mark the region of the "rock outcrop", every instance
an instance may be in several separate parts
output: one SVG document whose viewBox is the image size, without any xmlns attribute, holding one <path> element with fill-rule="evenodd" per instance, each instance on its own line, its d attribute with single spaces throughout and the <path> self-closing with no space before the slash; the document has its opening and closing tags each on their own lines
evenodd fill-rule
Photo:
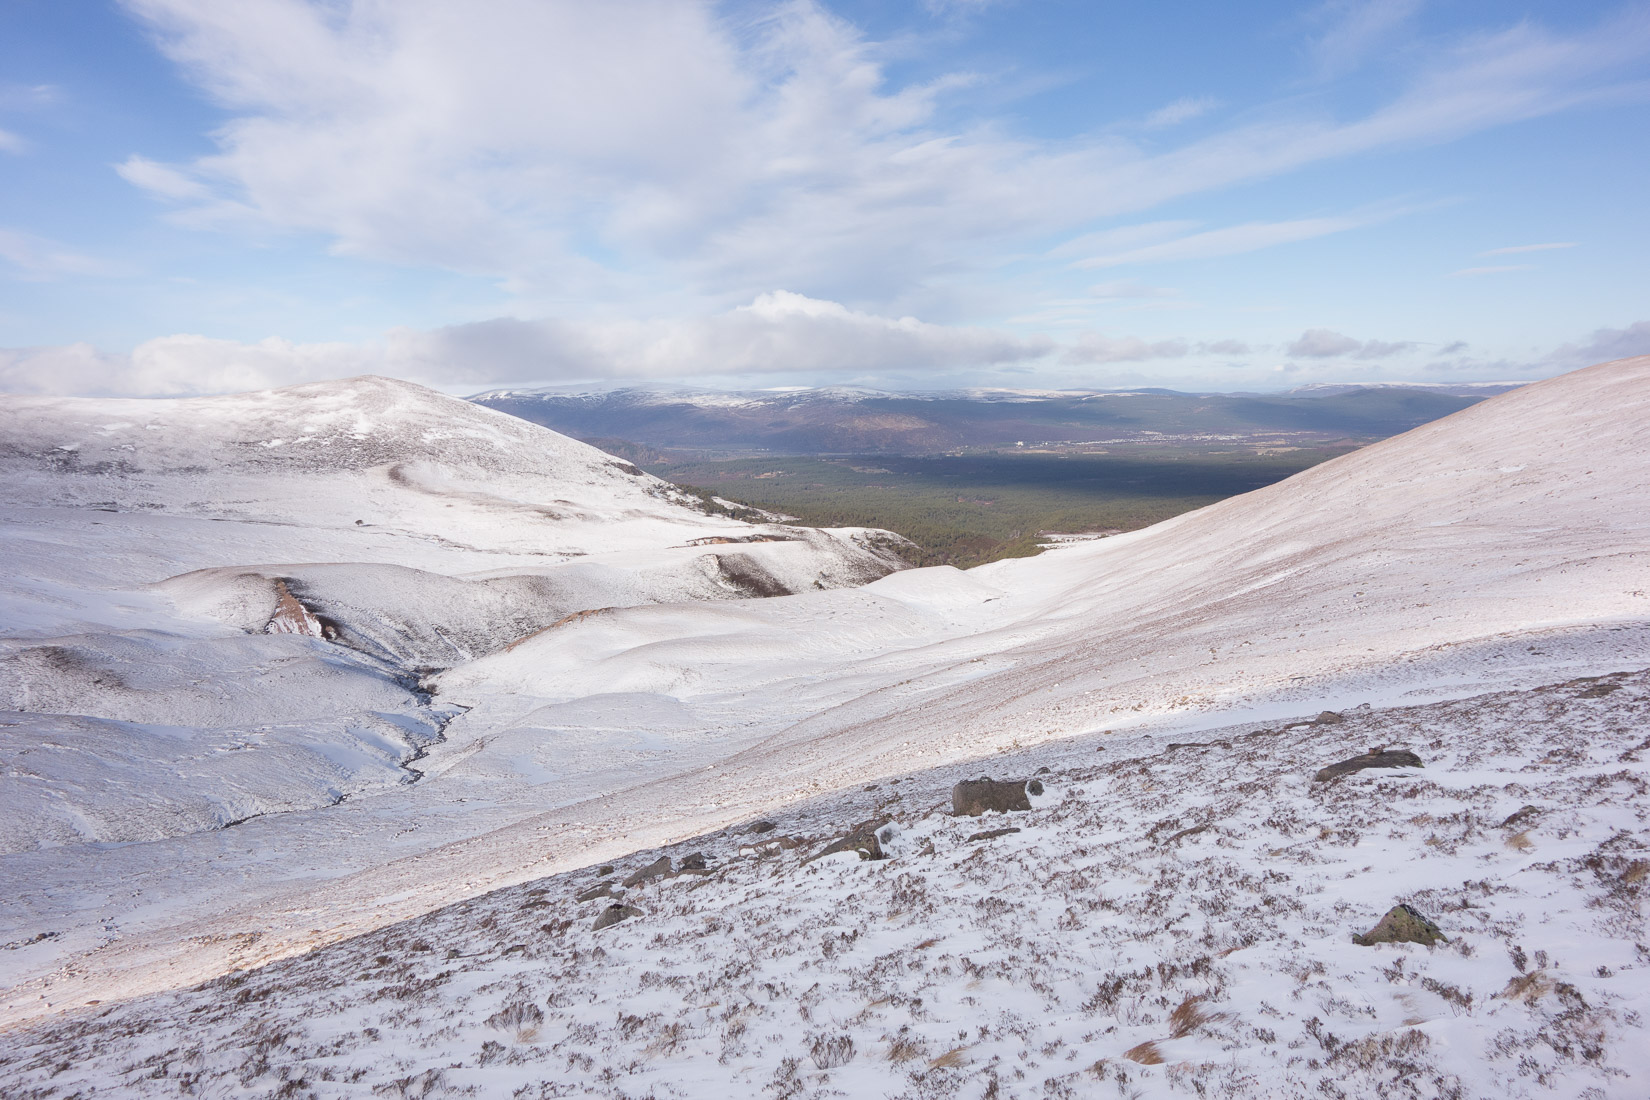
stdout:
<svg viewBox="0 0 1650 1100">
<path fill-rule="evenodd" d="M 1319 770 L 1314 777 L 1314 782 L 1323 782 L 1369 768 L 1383 768 L 1424 767 L 1423 763 L 1417 755 L 1406 750 L 1373 749 L 1363 754 L 1341 761 Z"/>
<path fill-rule="evenodd" d="M 1028 795 L 1029 784 L 1025 781 L 999 781 L 984 777 L 977 780 L 966 780 L 956 783 L 952 790 L 953 813 L 960 816 L 978 816 L 986 812 L 1030 811 L 1031 807 Z M 1042 787 L 1040 781 L 1033 780 L 1037 785 L 1035 793 L 1041 793 Z"/>
</svg>

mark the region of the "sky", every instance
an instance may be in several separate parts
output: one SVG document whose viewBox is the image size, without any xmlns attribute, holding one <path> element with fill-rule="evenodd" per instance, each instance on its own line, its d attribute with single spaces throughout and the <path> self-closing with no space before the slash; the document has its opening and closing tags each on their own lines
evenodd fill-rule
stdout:
<svg viewBox="0 0 1650 1100">
<path fill-rule="evenodd" d="M 902 389 L 963 387 L 1278 390 L 1319 381 L 1512 381 L 1650 351 L 1650 3 L 1375 0 L 1123 3 L 1118 0 L 734 0 L 9 0 L 0 7 L 0 392 L 143 396 L 228 392 L 375 372 L 465 393 L 496 386 L 683 383 L 734 388 L 840 383 Z"/>
</svg>

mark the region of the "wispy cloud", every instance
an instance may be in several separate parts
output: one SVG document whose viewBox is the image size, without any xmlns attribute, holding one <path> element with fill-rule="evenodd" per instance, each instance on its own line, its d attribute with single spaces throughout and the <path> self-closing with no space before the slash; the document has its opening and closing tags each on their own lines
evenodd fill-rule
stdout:
<svg viewBox="0 0 1650 1100">
<path fill-rule="evenodd" d="M 49 107 L 61 99 L 61 91 L 56 85 L 41 83 L 32 85 L 10 84 L 0 84 L 0 109 L 29 111 Z"/>
<path fill-rule="evenodd" d="M 1123 279 L 1097 284 L 1087 289 L 1091 297 L 1101 300 L 1134 299 L 1157 299 L 1177 297 L 1180 293 L 1179 289 L 1146 285 L 1131 279 Z"/>
<path fill-rule="evenodd" d="M 21 85 L 0 83 L 0 111 L 34 113 L 49 107 L 60 99 L 59 90 L 55 85 L 47 84 Z M 0 127 L 0 151 L 20 155 L 30 152 L 32 147 L 30 141 L 12 131 Z"/>
<path fill-rule="evenodd" d="M 1183 358 L 1191 352 L 1193 346 L 1183 338 L 1151 342 L 1131 336 L 1113 338 L 1090 332 L 1081 335 L 1062 355 L 1062 360 L 1069 364 L 1093 364 Z"/>
<path fill-rule="evenodd" d="M 1321 28 L 1309 45 L 1315 69 L 1320 77 L 1338 76 L 1357 68 L 1384 46 L 1409 22 L 1422 6 L 1422 0 L 1330 0 L 1308 16 L 1308 20 Z"/>
<path fill-rule="evenodd" d="M 97 276 L 117 274 L 117 265 L 80 252 L 52 240 L 17 230 L 0 228 L 0 258 L 11 265 L 19 277 L 31 281 L 48 281 L 70 276 Z"/>
<path fill-rule="evenodd" d="M 1451 277 L 1472 277 L 1522 271 L 1535 270 L 1535 264 L 1514 264 L 1512 265 L 1494 265 L 1465 268 L 1450 273 Z"/>
<path fill-rule="evenodd" d="M 1206 96 L 1184 97 L 1162 107 L 1148 115 L 1141 124 L 1148 129 L 1157 129 L 1175 126 L 1206 114 L 1218 105 L 1218 101 L 1212 97 Z"/>
<path fill-rule="evenodd" d="M 398 329 L 370 342 L 300 343 L 273 338 L 249 344 L 184 333 L 144 342 L 128 355 L 105 354 L 87 346 L 0 350 L 0 392 L 155 395 L 256 389 L 363 373 L 381 373 L 428 383 L 488 385 L 597 379 L 791 372 L 927 371 L 1009 365 L 1043 359 L 1056 349 L 1046 337 L 1023 337 L 987 328 L 937 325 L 908 317 L 883 317 L 785 291 L 774 291 L 730 311 L 683 320 L 591 321 L 497 319 L 428 330 Z"/>
<path fill-rule="evenodd" d="M 205 202 L 212 198 L 212 189 L 206 184 L 177 169 L 137 155 L 132 155 L 123 162 L 115 166 L 115 170 L 123 179 L 156 197 L 177 202 Z"/>
<path fill-rule="evenodd" d="M 817 4 L 799 0 L 737 25 L 712 5 L 646 0 L 629 5 L 513 0 L 476 4 L 265 1 L 228 7 L 215 0 L 122 0 L 152 28 L 176 63 L 233 116 L 215 132 L 216 153 L 185 165 L 161 165 L 138 156 L 122 165 L 127 179 L 219 225 L 248 222 L 327 235 L 341 253 L 494 276 L 559 298 L 631 300 L 644 285 L 675 288 L 719 302 L 747 301 L 764 288 L 789 285 L 822 297 L 876 302 L 965 266 L 986 267 L 1040 239 L 1193 195 L 1372 151 L 1438 141 L 1622 95 L 1613 73 L 1650 49 L 1650 17 L 1637 10 L 1571 33 L 1526 24 L 1415 55 L 1406 83 L 1384 103 L 1342 120 L 1301 114 L 1288 104 L 1161 153 L 1139 148 L 1113 133 L 1066 141 L 1023 137 L 981 118 L 951 125 L 941 106 L 964 78 L 902 85 L 890 80 L 877 44 Z M 1315 47 L 1324 58 L 1357 58 L 1411 10 L 1404 3 L 1339 7 Z M 1345 228 L 1335 218 L 1228 229 L 1176 246 L 1185 254 L 1223 255 Z M 1135 245 L 1086 253 L 1102 267 Z M 1185 119 L 1198 100 L 1163 109 Z"/>
<path fill-rule="evenodd" d="M 1546 243 L 1511 246 L 1498 248 L 1479 253 L 1480 256 L 1489 256 L 1504 255 L 1567 249 L 1576 247 L 1576 242 L 1554 242 Z"/>
<path fill-rule="evenodd" d="M 1061 354 L 1060 361 L 1067 364 L 1098 364 L 1186 358 L 1193 355 L 1220 356 L 1224 357 L 1249 355 L 1253 349 L 1247 342 L 1234 339 L 1211 341 L 1192 341 L 1180 338 L 1152 341 L 1133 336 L 1112 337 L 1092 331 L 1080 334 Z"/>
<path fill-rule="evenodd" d="M 1361 341 L 1329 329 L 1309 329 L 1287 346 L 1286 353 L 1293 358 L 1325 358 L 1348 357 L 1367 360 L 1387 357 L 1410 349 L 1415 346 L 1412 342 L 1386 342 L 1375 340 Z"/>
<path fill-rule="evenodd" d="M 1089 269 L 1133 264 L 1207 258 L 1238 254 L 1319 237 L 1365 226 L 1386 219 L 1390 214 L 1311 218 L 1269 223 L 1251 223 L 1182 236 L 1174 239 L 1113 253 L 1092 256 L 1070 263 L 1073 268 Z"/>
</svg>

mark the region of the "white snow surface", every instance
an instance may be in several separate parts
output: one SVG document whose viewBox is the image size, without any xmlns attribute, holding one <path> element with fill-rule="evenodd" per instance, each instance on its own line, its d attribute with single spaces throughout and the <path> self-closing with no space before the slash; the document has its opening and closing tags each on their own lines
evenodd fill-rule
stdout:
<svg viewBox="0 0 1650 1100">
<path fill-rule="evenodd" d="M 201 476 L 186 455 L 177 470 L 116 455 L 90 431 L 41 430 L 28 439 L 25 472 L 34 481 L 9 485 L 8 560 L 30 564 L 8 588 L 17 626 L 10 654 L 56 647 L 68 653 L 83 704 L 53 703 L 71 714 L 51 719 L 88 723 L 85 735 L 117 740 L 125 722 L 146 738 L 168 736 L 119 684 L 100 683 L 100 669 L 125 674 L 124 662 L 104 654 L 112 638 L 156 628 L 156 616 L 172 616 L 166 628 L 212 652 L 220 644 L 302 646 L 292 692 L 327 699 L 322 673 L 348 683 L 353 661 L 402 669 L 413 663 L 430 666 L 424 686 L 452 714 L 438 742 L 403 726 L 402 741 L 417 752 L 417 782 L 385 786 L 370 760 L 371 730 L 342 723 L 335 743 L 350 745 L 362 779 L 343 801 L 251 818 L 231 829 L 197 829 L 135 843 L 63 843 L 0 857 L 8 884 L 0 932 L 9 954 L 1 1018 L 21 1022 L 127 997 L 153 993 L 163 1000 L 138 1002 L 131 1012 L 158 1012 L 164 998 L 205 994 L 158 994 L 238 968 L 262 964 L 408 919 L 415 920 L 463 899 L 720 829 L 807 804 L 840 816 L 843 798 L 826 795 L 1034 745 L 1097 737 L 1109 761 L 1115 744 L 1145 757 L 1171 739 L 1211 740 L 1194 732 L 1312 715 L 1323 709 L 1411 707 L 1437 700 L 1462 700 L 1650 666 L 1650 357 L 1607 364 L 1519 389 L 1269 487 L 1133 534 L 1061 546 L 1038 558 L 1004 562 L 962 573 L 951 569 L 911 570 L 865 585 L 739 602 L 703 602 L 710 589 L 683 583 L 674 603 L 662 587 L 641 591 L 660 529 L 679 531 L 674 545 L 702 535 L 669 527 L 680 521 L 647 492 L 647 480 L 600 466 L 617 460 L 572 449 L 592 480 L 548 503 L 522 486 L 526 476 L 513 466 L 495 475 L 485 463 L 496 438 L 479 429 L 450 429 L 463 443 L 466 465 L 434 453 L 405 458 L 311 463 L 296 477 L 288 467 L 250 468 L 286 447 L 241 448 L 220 478 L 225 488 L 178 503 L 175 486 Z M 490 600 L 529 610 L 543 596 L 532 555 L 562 553 L 575 544 L 589 556 L 566 568 L 609 569 L 637 586 L 638 599 L 587 600 L 577 609 L 593 611 L 517 634 L 506 647 L 487 634 Z M 1112 861 L 1106 845 L 1146 822 L 1141 813 L 1186 814 L 1225 797 L 1225 762 L 1215 773 L 1184 769 L 1127 809 L 1106 805 L 1081 812 L 1121 815 L 1116 823 L 1064 840 Z M 1337 905 L 1336 943 L 1354 914 L 1367 927 L 1405 888 L 1401 858 L 1359 887 L 1342 870 L 1302 885 L 1317 916 L 1299 918 L 1320 931 Z M 1148 994 L 1125 1031 L 1096 1045 L 1070 1029 L 1048 1033 L 1039 1050 L 1059 1037 L 1058 1059 L 1084 1042 L 1078 1060 L 1111 1059 L 1161 1031 L 1166 998 L 1192 986 L 1183 983 Z M 773 1079 L 776 1091 L 883 1095 L 852 1087 L 851 1066 L 830 1069 L 764 1038 L 761 1056 L 730 1055 L 730 1062 L 777 1074 L 785 1057 L 800 1057 L 795 1078 Z M 396 1087 L 405 1095 L 437 1095 L 435 1077 L 493 1094 L 491 1083 L 440 1068 L 454 1061 L 480 1067 L 480 1055 L 454 1054 L 468 1024 L 431 1025 L 460 1032 L 424 1047 L 449 1052 L 425 1063 L 378 1059 L 367 1072 L 421 1073 Z M 275 602 L 274 580 L 285 578 L 299 597 L 334 617 L 335 640 L 241 633 Z M 559 951 L 585 969 L 569 997 L 592 996 L 609 1022 L 619 1009 L 603 998 L 666 987 L 604 972 L 566 941 L 528 943 L 527 952 Z M 1524 765 L 1513 758 L 1540 759 L 1557 733 L 1512 722 L 1493 735 L 1506 743 L 1484 773 L 1505 789 Z M 1456 1063 L 1452 1033 L 1390 1053 L 1430 1057 L 1437 1078 L 1498 1064 L 1481 1048 Z M 350 573 L 360 561 L 438 574 L 441 614 L 416 617 L 418 586 L 399 572 Z M 932 922 L 963 921 L 974 904 L 955 876 L 930 889 Z M 1608 1065 L 1643 1076 L 1619 1048 L 1636 1009 L 1617 1005 L 1603 1024 Z M 871 1007 L 855 987 L 822 992 L 816 1006 L 835 1024 Z M 755 1092 L 770 1079 L 731 1078 L 721 1062 L 693 1059 L 708 1088 Z M 1600 808 L 1587 851 L 1626 829 L 1643 849 L 1643 825 Z M 1608 722 L 1620 756 L 1644 737 L 1642 710 L 1628 708 Z M 900 859 L 859 866 L 831 856 L 803 876 L 888 875 Z M 1131 949 L 1131 967 L 1179 958 L 1166 952 L 1176 934 L 1160 929 Z M 220 692 L 210 679 L 190 706 L 207 713 L 249 673 L 225 671 Z M 263 733 L 262 759 L 285 769 L 281 754 L 305 751 L 299 738 Z M 1126 1068 L 1131 1077 L 1154 1072 L 1170 1088 L 1175 1066 L 1213 1055 L 1207 1046 L 1165 1059 L 1166 1069 Z M 149 431 L 138 412 L 109 409 L 75 423 L 128 424 L 127 433 Z M 1599 950 L 1589 931 L 1548 952 L 1565 962 Z M 1013 894 L 1006 899 L 1028 920 L 1056 922 L 1062 913 Z M 759 876 L 740 897 L 757 909 L 783 904 Z M 359 420 L 334 412 L 336 452 L 346 455 Z M 1033 1095 L 1000 1061 L 992 1071 L 1001 1095 Z M 89 511 L 114 494 L 92 488 L 113 479 L 128 493 L 113 515 Z M 1319 1030 L 1362 1039 L 1377 1032 L 1355 1029 L 1315 1009 Z M 263 420 L 266 438 L 303 439 L 305 434 L 278 417 Z M 885 1090 L 888 1095 L 955 1095 L 956 1088 L 910 1084 Z M 925 818 L 906 822 L 909 830 L 928 829 L 938 851 L 956 838 Z M 248 697 L 282 715 L 296 703 L 260 696 L 262 681 L 253 676 Z M 488 431 L 542 433 L 478 409 Z M 1265 790 L 1299 808 L 1310 795 L 1303 781 L 1286 787 Z M 724 950 L 743 958 L 745 937 L 732 925 L 716 940 Z M 226 1035 L 262 1017 L 230 1007 L 222 1018 Z M 749 572 L 718 565 L 705 585 L 734 585 Z M 1611 1073 L 1597 1069 L 1598 1095 L 1631 1095 Z M 45 800 L 64 783 L 62 770 L 33 780 Z M 711 549 L 748 554 L 800 545 L 764 543 Z M 691 521 L 734 535 L 753 529 L 696 516 Z M 1268 999 L 1299 1031 L 1311 1017 Z M 27 744 L 34 715 L 6 717 Z M 798 1023 L 751 1024 L 796 1040 Z M 1569 976 L 1561 979 L 1592 1007 L 1599 996 Z M 924 1065 L 948 1051 L 923 1033 Z M 1319 1069 L 1307 1065 L 1290 1078 L 1260 1075 L 1258 1081 L 1304 1081 Z M 110 578 L 108 591 L 92 591 L 87 565 Z M 1096 911 L 1072 894 L 1080 930 Z M 1246 839 L 1252 823 L 1239 816 L 1231 826 L 1233 842 Z M 1263 813 L 1265 797 L 1258 794 L 1232 813 Z M 602 934 L 622 939 L 643 926 L 634 920 Z M 519 1044 L 505 1036 L 503 1051 L 486 1062 L 515 1057 Z M 1468 751 L 1446 738 L 1431 751 L 1443 755 Z M 1301 1057 L 1340 1067 L 1328 1048 Z M 257 409 L 262 398 L 235 398 L 226 408 Z M 56 686 L 63 676 L 53 671 L 24 684 Z M 541 505 L 573 519 L 556 521 L 531 514 Z M 608 592 L 619 585 L 605 572 L 591 582 Z M 1642 765 L 1623 756 L 1623 773 L 1642 777 Z M 560 1070 L 537 1079 L 590 1082 Z M 254 535 L 266 539 L 267 553 L 247 554 Z M 158 586 L 138 587 L 193 570 L 208 570 Z M 449 922 L 441 935 L 481 935 Z M 957 1054 L 977 1069 L 992 1055 Z M 1599 962 L 1614 972 L 1646 960 Z M 377 539 L 389 550 L 370 555 L 358 550 Z M 649 1085 L 630 1081 L 625 1095 L 646 1095 Z M 14 750 L 3 749 L 10 776 L 18 773 Z M 159 509 L 138 509 L 148 486 Z M 1267 1016 L 1251 999 L 1243 1002 L 1247 1016 Z M 401 679 L 395 685 L 418 703 L 417 689 Z M 702 563 L 704 547 L 675 551 Z M 1391 1025 L 1390 1012 L 1375 1004 L 1376 1022 Z M 1556 993 L 1541 1005 L 1576 1007 Z M 282 729 L 316 728 L 281 716 Z M 463 919 L 486 920 L 474 901 Z M 1300 1036 L 1274 1029 L 1285 1048 Z M 364 939 L 333 951 L 367 951 Z M 788 978 L 790 1001 L 807 993 Z M 535 997 L 547 1020 L 557 1006 Z M 1490 735 L 1466 723 L 1461 737 Z M 107 534 L 92 530 L 101 521 L 119 524 Z M 1447 1083 L 1418 1095 L 1450 1095 Z M 68 546 L 88 547 L 91 554 L 65 554 Z M 978 1071 L 968 1088 L 988 1088 Z M 1118 944 L 1142 930 L 1117 931 Z M 64 644 L 68 634 L 98 638 Z M 309 567 L 256 565 L 297 561 Z M 1352 1094 L 1377 1095 L 1371 1083 Z M 408 714 L 406 705 L 377 713 Z M 421 1015 L 407 1006 L 403 1023 Z M 1451 957 L 1435 947 L 1427 959 Z M 383 511 L 361 513 L 369 500 Z M 998 897 L 1000 883 L 979 896 Z"/>
<path fill-rule="evenodd" d="M 938 768 L 810 801 L 762 822 L 476 898 L 293 960 L 11 1033 L 0 1046 L 0 1082 L 11 1096 L 616 1097 L 1092 1097 L 1641 1097 L 1650 1074 L 1650 1000 L 1643 900 L 1650 891 L 1650 670 L 1412 707 L 1354 709 L 1333 723 L 1218 728 L 1204 742 L 1167 744 L 1153 736 L 1090 737 L 990 760 L 992 773 L 1042 782 L 1028 812 L 953 817 L 948 784 L 985 766 Z M 1441 943 L 1352 943 L 1400 901 L 1436 922 Z M 1370 743 L 1415 751 L 1426 763 L 1313 782 L 1316 768 L 1363 752 Z M 883 860 L 816 853 L 862 821 L 881 837 Z M 672 873 L 635 883 L 631 875 L 661 856 Z M 627 919 L 600 929 L 596 919 L 622 904 Z"/>
</svg>

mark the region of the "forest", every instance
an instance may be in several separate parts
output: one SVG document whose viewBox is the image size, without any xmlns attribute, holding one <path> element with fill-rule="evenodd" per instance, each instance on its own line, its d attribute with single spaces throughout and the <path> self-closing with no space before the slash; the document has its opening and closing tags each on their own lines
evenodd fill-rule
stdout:
<svg viewBox="0 0 1650 1100">
<path fill-rule="evenodd" d="M 709 501 L 714 497 L 788 515 L 809 526 L 877 526 L 900 533 L 916 545 L 913 564 L 968 567 L 1004 558 L 1034 555 L 1049 534 L 1114 533 L 1138 529 L 1224 498 L 1268 485 L 1354 448 L 1348 446 L 1260 451 L 1166 446 L 1134 449 L 1127 453 L 1002 453 L 944 456 L 772 456 L 725 459 L 669 459 L 655 452 L 647 469 Z"/>
</svg>

